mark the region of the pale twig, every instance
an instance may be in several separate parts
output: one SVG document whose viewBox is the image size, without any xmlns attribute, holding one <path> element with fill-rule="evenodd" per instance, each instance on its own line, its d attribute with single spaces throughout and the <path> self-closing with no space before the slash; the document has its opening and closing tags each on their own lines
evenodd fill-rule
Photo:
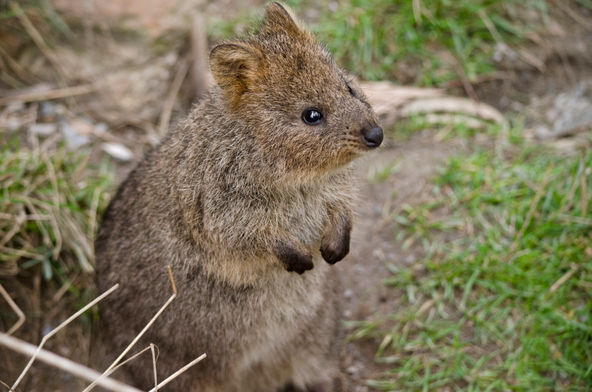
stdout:
<svg viewBox="0 0 592 392">
<path fill-rule="evenodd" d="M 489 17 L 485 11 L 483 7 L 478 10 L 478 14 L 488 30 L 494 39 L 498 44 L 498 45 L 502 46 L 506 49 L 510 50 L 508 46 L 503 39 L 496 28 L 494 24 Z"/>
<path fill-rule="evenodd" d="M 549 292 L 553 293 L 554 292 L 563 284 L 577 271 L 579 267 L 577 264 L 573 263 L 571 265 L 571 269 L 561 277 L 550 287 Z"/>
<path fill-rule="evenodd" d="M 48 100 L 64 98 L 80 95 L 84 95 L 91 92 L 96 88 L 90 84 L 85 84 L 83 85 L 60 88 L 51 90 L 33 91 L 10 95 L 0 98 L 0 105 L 5 105 L 12 102 L 21 102 L 25 103 Z"/>
<path fill-rule="evenodd" d="M 155 346 L 152 342 L 150 345 L 150 347 L 152 358 L 153 369 L 155 390 L 158 390 L 158 380 L 157 376 L 156 361 Z"/>
<path fill-rule="evenodd" d="M 142 350 L 123 361 L 116 366 L 107 373 L 106 376 L 109 376 L 119 369 L 121 367 L 133 360 L 145 352 L 151 349 L 151 347 L 149 346 L 142 349 Z"/>
<path fill-rule="evenodd" d="M 539 202 L 543 195 L 547 185 L 549 182 L 549 178 L 548 178 L 552 168 L 550 166 L 546 171 L 544 175 L 543 183 L 539 186 L 537 190 L 534 198 L 531 204 L 521 228 L 517 234 L 516 237 L 510 247 L 508 254 L 510 255 L 516 251 L 520 240 L 521 240 L 533 217 Z"/>
<path fill-rule="evenodd" d="M 47 351 L 16 338 L 10 336 L 4 333 L 0 333 L 0 344 L 14 351 L 27 356 L 33 356 L 46 363 L 54 367 L 62 370 L 82 379 L 89 380 L 93 380 L 100 376 L 98 372 L 51 352 Z M 100 381 L 100 386 L 115 392 L 141 392 L 140 390 L 110 378 L 105 378 Z M 15 385 L 9 389 L 15 391 Z"/>
<path fill-rule="evenodd" d="M 167 268 L 171 284 L 173 292 L 176 296 L 177 293 L 177 290 L 174 278 L 172 273 L 172 269 L 170 265 L 168 265 Z"/>
<path fill-rule="evenodd" d="M 164 380 L 160 383 L 154 388 L 148 391 L 151 392 L 155 392 L 160 388 L 161 388 L 186 371 L 193 366 L 201 361 L 206 358 L 207 355 L 205 353 L 200 356 L 186 365 L 181 368 Z"/>
<path fill-rule="evenodd" d="M 108 374 L 122 359 L 129 351 L 140 339 L 145 333 L 154 323 L 158 318 L 175 298 L 177 294 L 176 287 L 172 274 L 172 271 L 169 264 L 168 271 L 171 282 L 173 293 L 165 303 L 152 318 L 144 327 L 135 337 L 132 341 L 115 360 L 103 373 L 100 378 Z M 82 392 L 87 392 L 92 390 L 97 383 L 97 379 L 88 386 Z"/>
<path fill-rule="evenodd" d="M 403 117 L 408 117 L 419 114 L 439 112 L 458 113 L 476 117 L 503 125 L 505 124 L 505 118 L 499 111 L 491 106 L 481 102 L 477 103 L 468 99 L 456 97 L 442 97 L 434 98 L 431 97 L 423 99 L 417 99 L 405 105 L 401 108 L 400 115 Z"/>
<path fill-rule="evenodd" d="M 138 341 L 153 324 L 156 320 L 168 306 L 175 298 L 177 294 L 172 294 L 171 296 L 153 317 L 145 326 L 141 331 L 132 341 L 114 362 L 106 369 L 105 373 L 113 369 L 129 351 Z M 89 388 L 95 385 L 90 385 L 84 391 L 90 390 Z"/>
<path fill-rule="evenodd" d="M 0 283 L 0 293 L 4 298 L 7 302 L 13 311 L 17 314 L 18 318 L 17 322 L 5 333 L 8 335 L 10 335 L 20 328 L 20 327 L 24 322 L 26 318 L 22 311 L 9 295 L 2 285 Z"/>
<path fill-rule="evenodd" d="M 192 19 L 191 32 L 191 53 L 193 66 L 191 68 L 193 80 L 195 101 L 198 101 L 206 95 L 209 85 L 208 76 L 208 65 L 207 61 L 208 57 L 208 48 L 205 21 L 204 17 L 197 12 Z"/>
<path fill-rule="evenodd" d="M 115 284 L 115 285 L 78 311 L 71 316 L 66 320 L 43 337 L 40 343 L 37 348 L 37 350 L 32 356 L 30 360 L 17 379 L 13 385 L 11 389 L 15 389 L 22 380 L 32 365 L 38 354 L 41 350 L 44 345 L 47 341 L 49 339 L 76 318 L 117 289 L 119 286 L 119 284 Z"/>
<path fill-rule="evenodd" d="M 181 87 L 182 83 L 186 76 L 189 69 L 189 62 L 183 61 L 180 66 L 175 76 L 168 94 L 165 100 L 161 114 L 160 118 L 159 129 L 159 136 L 163 137 L 168 129 L 170 121 L 170 117 L 173 109 L 176 97 Z"/>
</svg>

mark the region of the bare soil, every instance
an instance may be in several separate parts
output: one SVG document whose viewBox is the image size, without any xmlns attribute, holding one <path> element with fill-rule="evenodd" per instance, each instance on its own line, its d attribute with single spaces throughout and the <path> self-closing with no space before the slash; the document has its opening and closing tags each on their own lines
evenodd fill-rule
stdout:
<svg viewBox="0 0 592 392">
<path fill-rule="evenodd" d="M 395 241 L 396 234 L 392 220 L 392 214 L 402 205 L 407 204 L 412 205 L 429 200 L 427 190 L 438 166 L 451 156 L 464 148 L 461 143 L 437 141 L 434 133 L 427 131 L 415 134 L 410 140 L 387 146 L 365 158 L 361 161 L 358 170 L 360 181 L 360 194 L 352 240 L 351 253 L 345 260 L 338 264 L 343 286 L 343 320 L 366 320 L 392 313 L 396 310 L 398 300 L 389 289 L 382 285 L 382 281 L 390 275 L 386 265 L 411 266 L 421 257 L 420 251 L 413 248 L 404 250 L 399 242 Z M 366 380 L 376 377 L 384 369 L 373 361 L 378 342 L 367 339 L 345 343 L 342 355 L 342 368 L 348 376 L 347 392 L 367 391 Z M 396 172 L 385 180 L 375 183 L 368 180 L 368 173 L 380 168 L 392 166 L 396 161 Z"/>
</svg>

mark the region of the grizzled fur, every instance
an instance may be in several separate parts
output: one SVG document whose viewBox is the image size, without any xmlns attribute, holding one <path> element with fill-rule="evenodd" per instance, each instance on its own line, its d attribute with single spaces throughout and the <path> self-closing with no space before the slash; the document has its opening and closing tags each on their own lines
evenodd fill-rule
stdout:
<svg viewBox="0 0 592 392">
<path fill-rule="evenodd" d="M 158 370 L 160 380 L 205 351 L 209 357 L 169 385 L 177 391 L 272 392 L 288 386 L 297 390 L 332 391 L 338 371 L 334 343 L 338 319 L 333 264 L 347 255 L 352 221 L 353 190 L 350 161 L 370 148 L 362 142 L 362 129 L 377 128 L 375 115 L 361 91 L 346 80 L 346 76 L 309 32 L 300 27 L 285 6 L 271 2 L 258 33 L 246 39 L 217 45 L 211 52 L 210 65 L 217 84 L 181 125 L 169 133 L 143 160 L 122 185 L 105 214 L 96 243 L 97 281 L 101 292 L 119 282 L 122 287 L 101 305 L 101 326 L 95 352 L 107 352 L 106 363 L 113 359 L 133 338 L 172 293 L 165 266 L 171 265 L 180 294 L 147 333 L 143 343 L 154 342 L 159 348 Z M 135 385 L 150 388 L 152 367 L 149 359 L 128 364 Z M 324 114 L 320 125 L 306 125 L 300 115 L 311 106 Z"/>
</svg>

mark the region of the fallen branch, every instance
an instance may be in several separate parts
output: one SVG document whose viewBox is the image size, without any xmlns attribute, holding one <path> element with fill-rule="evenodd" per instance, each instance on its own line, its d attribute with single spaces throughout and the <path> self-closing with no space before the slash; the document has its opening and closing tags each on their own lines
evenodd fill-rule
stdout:
<svg viewBox="0 0 592 392">
<path fill-rule="evenodd" d="M 165 303 L 139 333 L 135 337 L 132 341 L 106 370 L 102 373 L 98 379 L 94 381 L 83 390 L 83 392 L 87 392 L 92 390 L 99 380 L 108 375 L 119 363 L 123 358 L 140 339 L 145 333 L 154 323 L 158 318 L 175 298 L 176 298 L 177 292 L 176 286 L 172 275 L 172 271 L 170 266 L 168 266 L 168 271 L 173 293 Z"/>
<path fill-rule="evenodd" d="M 170 119 L 171 114 L 173 109 L 176 97 L 188 72 L 189 68 L 189 62 L 183 61 L 180 65 L 178 70 L 175 76 L 168 94 L 165 100 L 161 114 L 160 118 L 159 127 L 159 136 L 162 137 L 165 135 L 169 127 Z"/>
<path fill-rule="evenodd" d="M 484 103 L 477 103 L 471 100 L 455 97 L 443 97 L 439 98 L 429 98 L 416 100 L 404 106 L 401 111 L 401 115 L 405 117 L 420 114 L 439 112 L 456 112 L 499 123 L 504 123 L 504 117 L 498 110 Z"/>
<path fill-rule="evenodd" d="M 207 355 L 205 353 L 200 356 L 181 368 L 164 380 L 160 383 L 154 388 L 153 388 L 148 392 L 155 392 L 160 388 L 161 388 L 186 371 L 193 366 L 201 361 L 206 358 Z"/>
<path fill-rule="evenodd" d="M 69 373 L 75 376 L 89 381 L 94 380 L 100 377 L 99 373 L 91 369 L 51 352 L 41 349 L 31 344 L 3 333 L 0 333 L 0 344 L 16 352 L 29 356 L 34 356 L 44 363 Z M 102 387 L 115 392 L 141 392 L 140 390 L 110 378 L 103 378 L 97 383 Z M 14 386 L 9 391 L 15 391 Z"/>
<path fill-rule="evenodd" d="M 549 292 L 553 293 L 554 292 L 562 285 L 577 271 L 579 267 L 577 264 L 573 263 L 572 262 L 571 269 L 561 277 L 550 287 Z"/>
<path fill-rule="evenodd" d="M 93 91 L 96 88 L 91 84 L 86 84 L 84 85 L 75 86 L 49 90 L 33 91 L 16 93 L 0 98 L 0 105 L 5 105 L 14 102 L 21 102 L 25 103 L 71 97 L 74 96 L 87 94 Z"/>
<path fill-rule="evenodd" d="M 37 357 L 38 353 L 42 352 L 42 348 L 47 341 L 54 335 L 76 318 L 117 289 L 120 284 L 116 284 L 108 290 L 102 294 L 94 300 L 75 313 L 43 337 L 35 352 L 28 363 L 12 386 L 12 389 L 15 389 L 22 380 L 30 368 Z"/>
<path fill-rule="evenodd" d="M 389 82 L 361 82 L 360 84 L 376 112 L 381 118 L 382 126 L 388 127 L 394 124 L 398 119 L 419 115 L 425 115 L 430 116 L 427 122 L 438 122 L 450 120 L 456 124 L 459 115 L 467 119 L 464 121 L 468 126 L 481 128 L 488 122 L 492 122 L 507 126 L 503 115 L 495 108 L 487 104 L 466 98 L 445 96 L 444 91 L 440 89 L 397 86 Z"/>
<path fill-rule="evenodd" d="M 573 127 L 561 130 L 557 132 L 549 132 L 542 135 L 537 135 L 537 138 L 541 140 L 554 139 L 558 139 L 558 138 L 574 136 L 581 133 L 592 131 L 592 122 L 588 122 L 586 123 L 577 125 Z"/>
<path fill-rule="evenodd" d="M 195 102 L 200 101 L 205 95 L 209 88 L 210 83 L 209 79 L 208 54 L 207 36 L 205 27 L 206 27 L 205 19 L 200 13 L 196 13 L 192 19 L 191 32 L 191 47 L 192 67 L 191 69 L 193 81 Z"/>
</svg>

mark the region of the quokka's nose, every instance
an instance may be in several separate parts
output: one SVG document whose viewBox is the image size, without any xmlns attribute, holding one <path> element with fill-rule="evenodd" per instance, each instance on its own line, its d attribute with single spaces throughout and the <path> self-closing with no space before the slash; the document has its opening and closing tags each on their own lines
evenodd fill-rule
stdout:
<svg viewBox="0 0 592 392">
<path fill-rule="evenodd" d="M 362 138 L 367 147 L 372 148 L 379 147 L 383 140 L 383 131 L 381 127 L 367 128 L 365 127 L 362 131 Z"/>
</svg>

